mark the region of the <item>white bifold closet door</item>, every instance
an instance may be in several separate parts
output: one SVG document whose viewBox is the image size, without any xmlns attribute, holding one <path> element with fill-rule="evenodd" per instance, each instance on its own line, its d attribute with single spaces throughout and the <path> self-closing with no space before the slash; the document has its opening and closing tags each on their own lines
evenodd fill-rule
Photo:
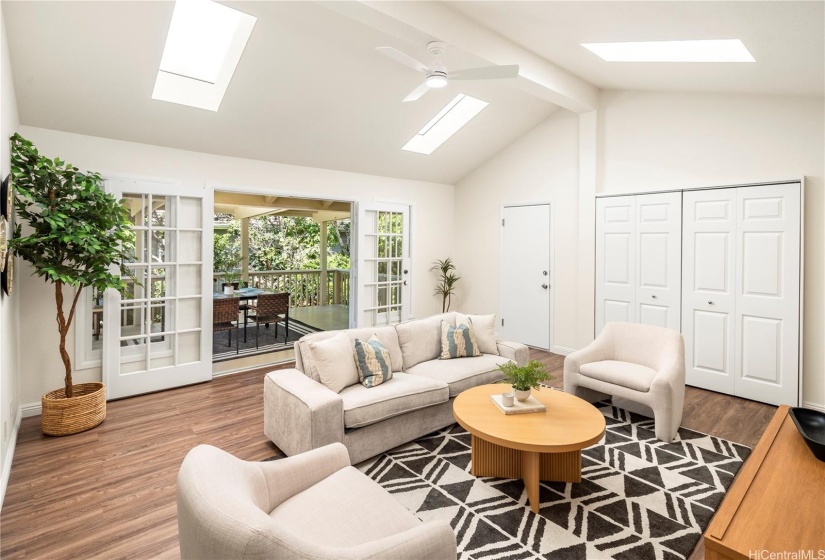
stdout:
<svg viewBox="0 0 825 560">
<path fill-rule="evenodd" d="M 738 359 L 735 367 L 737 396 L 774 404 L 798 404 L 799 362 L 801 192 L 799 184 L 783 184 L 737 189 L 737 247 L 736 312 L 737 328 L 735 346 Z"/>
<path fill-rule="evenodd" d="M 772 404 L 798 404 L 799 386 L 800 255 L 801 192 L 799 183 L 692 191 L 684 192 L 683 295 L 683 331 L 686 353 L 686 375 L 688 384 Z"/>
<path fill-rule="evenodd" d="M 736 188 L 684 192 L 683 269 L 683 294 L 682 329 L 685 345 L 686 376 L 688 384 L 728 394 L 734 394 L 734 375 L 736 253 Z"/>
<path fill-rule="evenodd" d="M 636 322 L 644 324 L 659 326 L 679 331 L 681 310 L 681 261 L 680 257 L 681 243 L 681 192 L 673 192 L 636 196 L 636 283 L 635 292 Z"/>
<path fill-rule="evenodd" d="M 681 309 L 680 249 L 681 245 L 681 192 L 629 196 L 597 198 L 596 244 L 596 335 L 600 332 L 605 323 L 614 321 L 643 323 L 679 330 Z"/>
<path fill-rule="evenodd" d="M 635 200 L 635 196 L 622 196 L 596 199 L 596 320 L 596 336 L 600 331 L 607 322 L 635 322 Z"/>
</svg>

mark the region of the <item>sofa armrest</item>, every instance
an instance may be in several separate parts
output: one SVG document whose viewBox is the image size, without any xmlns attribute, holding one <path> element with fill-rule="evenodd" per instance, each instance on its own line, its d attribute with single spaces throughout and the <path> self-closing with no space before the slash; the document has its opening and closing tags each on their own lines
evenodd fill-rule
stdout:
<svg viewBox="0 0 825 560">
<path fill-rule="evenodd" d="M 339 395 L 322 384 L 315 381 L 296 369 L 287 369 L 270 372 L 264 379 L 264 433 L 285 453 L 291 456 L 333 443 L 343 441 L 344 430 L 343 411 L 343 401 Z"/>
<path fill-rule="evenodd" d="M 523 344 L 511 341 L 501 340 L 497 340 L 497 348 L 500 355 L 515 362 L 520 366 L 524 366 L 529 360 L 529 348 Z"/>
<path fill-rule="evenodd" d="M 341 443 L 334 443 L 293 456 L 278 460 L 261 462 L 257 463 L 266 481 L 269 494 L 269 507 L 268 511 L 272 511 L 287 499 L 313 486 L 334 473 L 350 465 L 349 455 L 346 447 Z"/>
</svg>

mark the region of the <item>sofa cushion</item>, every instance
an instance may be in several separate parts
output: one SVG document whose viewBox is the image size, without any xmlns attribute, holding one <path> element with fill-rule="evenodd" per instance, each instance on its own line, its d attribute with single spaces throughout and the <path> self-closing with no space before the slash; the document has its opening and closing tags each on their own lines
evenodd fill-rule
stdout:
<svg viewBox="0 0 825 560">
<path fill-rule="evenodd" d="M 445 382 L 449 387 L 450 398 L 455 397 L 463 391 L 476 386 L 495 382 L 503 378 L 505 374 L 497 369 L 499 364 L 508 363 L 508 359 L 498 356 L 483 354 L 477 358 L 445 361 L 439 360 L 433 360 L 421 363 L 409 369 L 407 373 L 411 375 L 424 377 Z"/>
<path fill-rule="evenodd" d="M 613 360 L 606 360 L 584 364 L 579 368 L 582 375 L 612 384 L 642 392 L 649 391 L 651 383 L 657 374 L 655 370 L 648 367 L 632 363 Z"/>
<path fill-rule="evenodd" d="M 489 315 L 467 315 L 457 312 L 455 321 L 457 325 L 468 319 L 472 320 L 473 331 L 481 353 L 488 354 L 499 355 L 499 353 L 495 331 L 495 314 Z"/>
<path fill-rule="evenodd" d="M 476 357 L 481 355 L 474 333 L 472 321 L 468 318 L 454 326 L 442 321 L 441 326 L 441 350 L 439 358 L 443 360 L 466 357 Z"/>
<path fill-rule="evenodd" d="M 443 321 L 454 326 L 456 313 L 453 312 L 434 316 L 423 319 L 413 320 L 400 323 L 395 326 L 398 336 L 398 340 L 403 358 L 403 370 L 406 371 L 410 368 L 424 361 L 437 359 L 441 350 L 441 322 Z"/>
<path fill-rule="evenodd" d="M 374 334 L 366 343 L 360 339 L 356 339 L 354 352 L 356 365 L 360 383 L 367 388 L 373 387 L 391 379 L 393 375 L 391 358 L 389 352 Z"/>
<path fill-rule="evenodd" d="M 336 548 L 347 548 L 389 537 L 420 525 L 420 521 L 388 492 L 354 467 L 346 467 L 329 476 L 313 486 L 289 498 L 271 512 L 270 516 L 284 532 L 306 541 Z"/>
<path fill-rule="evenodd" d="M 309 347 L 313 357 L 313 362 L 318 372 L 320 382 L 336 393 L 340 393 L 344 388 L 359 382 L 359 377 L 354 358 L 352 344 L 344 332 L 339 332 L 336 336 L 322 340 L 309 342 Z"/>
<path fill-rule="evenodd" d="M 303 336 L 295 345 L 296 357 L 296 367 L 313 379 L 320 382 L 317 368 L 310 348 L 308 343 L 327 339 L 343 332 L 350 338 L 353 348 L 356 339 L 369 340 L 374 333 L 381 342 L 390 353 L 392 363 L 394 371 L 402 371 L 403 359 L 396 331 L 392 325 L 383 327 L 376 327 L 318 332 Z"/>
<path fill-rule="evenodd" d="M 429 406 L 446 402 L 449 398 L 449 390 L 445 382 L 420 376 L 415 376 L 395 371 L 392 379 L 375 387 L 367 388 L 358 383 L 343 390 L 340 394 L 343 405 L 345 428 L 356 428 L 366 426 L 386 419 Z"/>
</svg>

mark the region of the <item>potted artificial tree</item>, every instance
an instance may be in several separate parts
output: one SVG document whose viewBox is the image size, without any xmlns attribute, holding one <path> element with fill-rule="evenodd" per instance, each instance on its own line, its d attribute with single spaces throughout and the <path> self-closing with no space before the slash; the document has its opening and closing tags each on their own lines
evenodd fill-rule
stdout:
<svg viewBox="0 0 825 560">
<path fill-rule="evenodd" d="M 21 225 L 17 226 L 8 248 L 33 266 L 34 274 L 54 285 L 59 341 L 59 351 L 65 370 L 64 387 L 45 394 L 42 398 L 42 431 L 49 435 L 68 435 L 95 427 L 105 419 L 106 411 L 105 386 L 101 383 L 73 384 L 71 359 L 66 347 L 66 339 L 74 319 L 77 302 L 84 288 L 90 286 L 100 291 L 110 288 L 122 291 L 127 287 L 121 276 L 131 275 L 124 265 L 134 248 L 134 235 L 131 228 L 128 210 L 116 199 L 101 188 L 103 180 L 98 173 L 84 173 L 57 158 L 51 159 L 40 155 L 33 143 L 15 133 L 11 138 L 11 170 L 16 190 L 15 211 L 32 229 L 23 237 Z M 71 301 L 67 311 L 64 303 L 65 294 Z"/>
<path fill-rule="evenodd" d="M 507 380 L 512 386 L 515 396 L 518 401 L 524 401 L 530 397 L 532 389 L 539 387 L 541 382 L 554 379 L 555 377 L 547 372 L 543 363 L 536 360 L 532 360 L 523 366 L 518 366 L 515 362 L 511 361 L 497 366 L 504 374 Z"/>
</svg>

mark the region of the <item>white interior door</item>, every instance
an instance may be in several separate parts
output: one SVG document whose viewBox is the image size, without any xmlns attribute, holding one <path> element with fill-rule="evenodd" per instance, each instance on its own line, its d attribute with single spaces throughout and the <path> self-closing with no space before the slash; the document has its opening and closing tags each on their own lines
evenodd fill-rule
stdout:
<svg viewBox="0 0 825 560">
<path fill-rule="evenodd" d="M 736 188 L 684 192 L 682 285 L 683 292 L 682 329 L 685 344 L 686 382 L 691 385 L 729 394 L 735 393 L 735 360 L 734 343 L 736 327 L 735 313 L 736 309 L 735 284 L 736 272 Z"/>
<path fill-rule="evenodd" d="M 681 241 L 682 197 L 681 192 L 672 192 L 636 196 L 636 271 L 635 318 L 639 323 L 680 330 L 681 300 Z"/>
<path fill-rule="evenodd" d="M 635 235 L 635 196 L 621 196 L 596 199 L 596 301 L 595 334 L 597 337 L 606 322 L 635 322 Z"/>
<path fill-rule="evenodd" d="M 737 325 L 736 342 L 736 395 L 742 397 L 778 405 L 783 404 L 797 406 L 799 373 L 800 253 L 801 194 L 799 184 L 783 184 L 743 188 L 737 189 L 737 226 L 736 289 L 737 293 L 736 316 Z"/>
<path fill-rule="evenodd" d="M 356 280 L 358 289 L 356 323 L 361 327 L 393 324 L 411 318 L 411 291 L 412 277 L 410 263 L 410 209 L 407 205 L 371 203 L 359 204 L 357 228 L 357 263 Z"/>
<path fill-rule="evenodd" d="M 551 206 L 547 204 L 504 207 L 502 228 L 501 299 L 501 335 L 504 339 L 516 341 L 534 347 L 549 350 L 552 345 L 552 272 L 551 268 L 552 250 Z"/>
<path fill-rule="evenodd" d="M 103 372 L 109 398 L 118 398 L 210 380 L 212 375 L 211 354 L 212 329 L 211 317 L 212 223 L 213 201 L 211 190 L 199 187 L 121 180 L 109 180 L 106 189 L 124 202 L 129 210 L 136 239 L 135 251 L 128 263 L 133 279 L 127 279 L 128 288 L 125 296 L 108 289 L 105 295 L 104 320 Z"/>
</svg>

